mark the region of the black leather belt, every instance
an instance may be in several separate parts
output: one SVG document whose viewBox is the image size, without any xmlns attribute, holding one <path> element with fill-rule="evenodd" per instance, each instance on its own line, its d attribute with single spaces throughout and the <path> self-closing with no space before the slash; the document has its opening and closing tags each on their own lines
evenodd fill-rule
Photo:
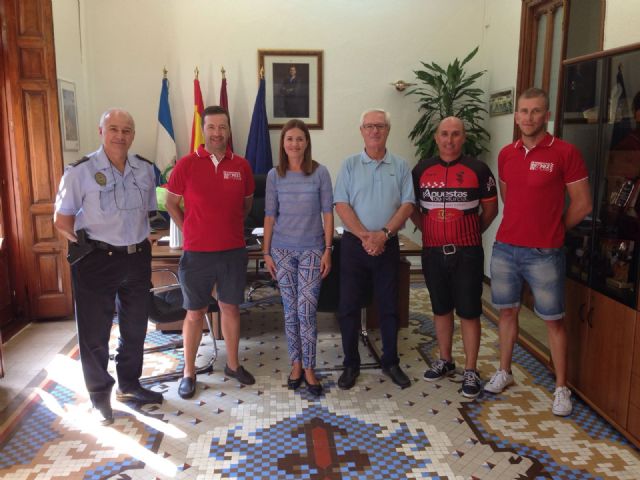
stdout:
<svg viewBox="0 0 640 480">
<path fill-rule="evenodd" d="M 460 246 L 453 244 L 446 244 L 446 245 L 431 247 L 426 247 L 426 249 L 434 249 L 444 255 L 451 255 L 455 254 L 460 250 L 468 248 L 473 248 L 478 246 Z"/>
<path fill-rule="evenodd" d="M 109 244 L 105 242 L 100 241 L 91 239 L 90 242 L 94 244 L 97 249 L 121 253 L 133 254 L 142 251 L 142 248 L 146 242 L 146 240 L 140 243 L 122 246 L 117 246 Z"/>
<path fill-rule="evenodd" d="M 448 245 L 444 245 L 441 247 L 443 255 L 448 255 L 455 254 L 457 250 L 457 248 L 455 244 L 446 244 Z"/>
</svg>

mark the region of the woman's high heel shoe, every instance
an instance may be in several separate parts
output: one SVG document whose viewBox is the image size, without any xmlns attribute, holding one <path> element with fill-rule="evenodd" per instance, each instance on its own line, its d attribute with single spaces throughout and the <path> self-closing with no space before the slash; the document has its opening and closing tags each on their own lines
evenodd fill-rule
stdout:
<svg viewBox="0 0 640 480">
<path fill-rule="evenodd" d="M 319 382 L 316 384 L 310 384 L 307 380 L 305 376 L 303 375 L 304 380 L 306 385 L 309 392 L 315 396 L 321 396 L 323 392 L 323 387 L 321 383 Z"/>
<path fill-rule="evenodd" d="M 300 387 L 301 384 L 304 378 L 304 373 L 302 373 L 299 378 L 295 379 L 292 379 L 289 375 L 288 380 L 287 384 L 289 389 L 295 390 Z"/>
</svg>

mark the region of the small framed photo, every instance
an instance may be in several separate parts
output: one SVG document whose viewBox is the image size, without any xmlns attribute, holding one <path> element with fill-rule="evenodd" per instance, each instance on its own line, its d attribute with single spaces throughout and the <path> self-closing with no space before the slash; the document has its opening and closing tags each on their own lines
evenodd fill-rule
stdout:
<svg viewBox="0 0 640 480">
<path fill-rule="evenodd" d="M 258 50 L 258 68 L 264 67 L 266 90 L 266 105 L 269 128 L 280 129 L 289 119 L 296 118 L 304 121 L 310 129 L 323 129 L 323 50 Z"/>
<path fill-rule="evenodd" d="M 61 79 L 58 79 L 60 109 L 61 129 L 64 151 L 78 151 L 80 147 L 79 132 L 77 109 L 77 101 L 75 85 L 73 82 Z"/>
<path fill-rule="evenodd" d="M 509 114 L 513 113 L 514 109 L 514 88 L 510 88 L 491 93 L 489 103 L 489 112 L 490 116 Z"/>
</svg>

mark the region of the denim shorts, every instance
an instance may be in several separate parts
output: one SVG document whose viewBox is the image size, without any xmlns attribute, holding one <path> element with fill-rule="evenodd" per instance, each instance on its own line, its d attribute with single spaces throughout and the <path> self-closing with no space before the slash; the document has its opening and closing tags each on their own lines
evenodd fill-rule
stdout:
<svg viewBox="0 0 640 480">
<path fill-rule="evenodd" d="M 494 242 L 490 268 L 491 278 L 492 303 L 497 309 L 518 307 L 520 304 L 523 279 L 528 283 L 532 291 L 534 299 L 534 310 L 537 315 L 544 320 L 558 320 L 563 318 L 565 313 L 565 292 L 564 288 L 565 274 L 565 256 L 562 248 L 533 248 L 516 246 L 499 242 Z"/>
<path fill-rule="evenodd" d="M 221 302 L 233 305 L 243 304 L 248 260 L 248 255 L 245 248 L 213 252 L 184 251 L 179 264 L 179 277 L 184 299 L 183 308 L 187 310 L 199 310 L 209 305 L 213 287 L 217 285 L 216 296 Z"/>
</svg>

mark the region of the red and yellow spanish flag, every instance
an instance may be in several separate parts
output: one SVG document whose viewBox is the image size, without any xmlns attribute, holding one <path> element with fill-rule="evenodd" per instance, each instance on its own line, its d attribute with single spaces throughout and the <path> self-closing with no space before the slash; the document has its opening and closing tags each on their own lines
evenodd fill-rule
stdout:
<svg viewBox="0 0 640 480">
<path fill-rule="evenodd" d="M 200 84 L 196 73 L 196 77 L 194 80 L 194 113 L 192 127 L 191 143 L 190 146 L 193 153 L 204 143 L 204 138 L 202 128 L 202 115 L 204 108 Z"/>
</svg>

